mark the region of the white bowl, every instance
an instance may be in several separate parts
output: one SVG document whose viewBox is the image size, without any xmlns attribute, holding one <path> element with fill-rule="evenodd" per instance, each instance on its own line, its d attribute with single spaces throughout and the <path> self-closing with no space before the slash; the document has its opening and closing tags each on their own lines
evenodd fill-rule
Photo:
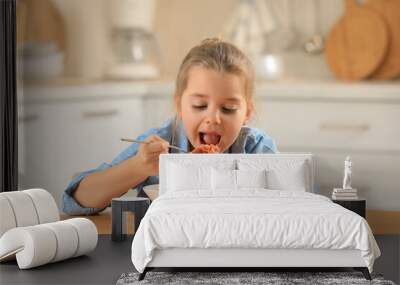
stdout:
<svg viewBox="0 0 400 285">
<path fill-rule="evenodd" d="M 24 57 L 22 62 L 23 66 L 23 76 L 28 79 L 37 80 L 47 80 L 62 76 L 64 68 L 64 54 L 59 52 L 53 52 L 55 53 L 50 53 L 44 56 L 28 57 Z"/>
<path fill-rule="evenodd" d="M 159 184 L 155 184 L 153 185 L 148 185 L 143 187 L 143 190 L 150 199 L 152 201 L 158 197 L 159 191 Z"/>
</svg>

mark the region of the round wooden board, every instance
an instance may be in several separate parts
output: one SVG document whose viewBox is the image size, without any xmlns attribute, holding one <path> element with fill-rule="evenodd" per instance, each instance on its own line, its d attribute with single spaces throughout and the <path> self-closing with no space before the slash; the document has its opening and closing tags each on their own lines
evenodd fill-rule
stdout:
<svg viewBox="0 0 400 285">
<path fill-rule="evenodd" d="M 66 44 L 66 37 L 65 26 L 61 14 L 51 0 L 19 0 L 18 6 L 26 10 L 26 17 L 23 21 L 25 25 L 24 30 L 24 38 L 19 40 L 22 42 L 32 42 L 36 43 L 55 42 L 59 50 L 65 50 Z"/>
<path fill-rule="evenodd" d="M 346 0 L 346 9 L 345 14 L 333 27 L 327 38 L 326 45 L 325 54 L 328 64 L 333 72 L 338 78 L 346 80 L 356 80 L 365 79 L 373 73 L 383 61 L 386 56 L 389 38 L 387 27 L 383 19 L 377 12 L 357 4 L 354 0 Z"/>
<path fill-rule="evenodd" d="M 376 11 L 385 19 L 388 29 L 389 33 L 390 41 L 386 58 L 376 71 L 373 73 L 372 78 L 377 79 L 392 79 L 398 77 L 400 74 L 400 0 L 369 0 L 366 4 L 367 7 L 371 7 L 375 11 Z"/>
</svg>

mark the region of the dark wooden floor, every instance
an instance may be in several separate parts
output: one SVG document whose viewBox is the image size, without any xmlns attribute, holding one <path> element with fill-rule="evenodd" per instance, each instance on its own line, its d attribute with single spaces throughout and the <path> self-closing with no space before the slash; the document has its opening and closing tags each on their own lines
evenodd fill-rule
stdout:
<svg viewBox="0 0 400 285">
<path fill-rule="evenodd" d="M 88 255 L 53 263 L 27 270 L 19 270 L 15 261 L 0 264 L 0 285 L 33 284 L 115 284 L 122 273 L 127 272 L 131 272 L 135 270 L 131 261 L 130 255 L 132 239 L 128 239 L 123 242 L 118 243 L 112 242 L 110 235 L 100 235 L 96 249 Z"/>
<path fill-rule="evenodd" d="M 109 235 L 99 235 L 99 243 L 95 251 L 86 256 L 83 256 L 27 270 L 19 270 L 15 261 L 0 264 L 0 285 L 13 284 L 13 285 L 20 284 L 115 284 L 121 274 L 125 272 L 130 272 L 134 271 L 130 256 L 131 238 L 121 243 L 113 243 Z M 385 278 L 393 281 L 398 284 L 400 280 L 400 235 L 377 235 L 376 239 L 382 252 L 382 256 L 376 261 L 375 265 L 374 272 L 384 274 Z"/>
<path fill-rule="evenodd" d="M 395 284 L 400 284 L 400 235 L 375 235 L 375 238 L 378 244 L 381 251 L 381 257 L 376 260 L 374 267 L 374 272 L 380 273 L 384 275 L 385 279 L 392 280 Z"/>
</svg>

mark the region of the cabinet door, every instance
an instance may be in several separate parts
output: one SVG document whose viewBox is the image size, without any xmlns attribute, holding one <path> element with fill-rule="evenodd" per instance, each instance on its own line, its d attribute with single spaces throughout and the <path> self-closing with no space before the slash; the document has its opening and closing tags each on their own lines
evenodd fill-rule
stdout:
<svg viewBox="0 0 400 285">
<path fill-rule="evenodd" d="M 19 172 L 19 187 L 21 190 L 34 187 L 39 187 L 41 179 L 44 175 L 40 165 L 41 156 L 44 155 L 42 146 L 45 140 L 44 141 L 45 134 L 42 127 L 44 122 L 43 115 L 43 111 L 40 105 L 31 105 L 27 106 L 19 106 L 18 121 L 18 150 Z"/>
<path fill-rule="evenodd" d="M 64 147 L 69 137 L 69 130 L 63 127 L 62 122 L 65 118 L 60 114 L 58 109 L 50 104 L 30 104 L 25 106 L 25 113 L 23 118 L 24 124 L 23 130 L 25 171 L 21 177 L 20 188 L 41 188 L 45 189 L 51 193 L 59 206 L 61 206 L 61 190 L 66 181 L 63 177 L 65 170 L 63 158 L 70 151 Z"/>
<path fill-rule="evenodd" d="M 280 101 L 276 100 L 269 103 L 267 99 L 258 106 L 258 112 L 253 125 L 267 132 L 276 140 L 278 148 L 281 152 L 309 152 L 316 154 L 317 164 L 317 184 L 321 189 L 322 194 L 330 197 L 333 187 L 342 187 L 344 163 L 346 156 L 350 155 L 353 161 L 353 187 L 358 189 L 360 197 L 367 198 L 367 209 L 392 210 L 400 210 L 400 193 L 398 189 L 398 177 L 400 177 L 400 167 L 396 167 L 400 162 L 400 129 L 396 124 L 400 118 L 399 104 L 370 104 L 366 102 L 313 102 L 297 100 Z"/>
<path fill-rule="evenodd" d="M 259 112 L 255 124 L 268 132 L 276 139 L 278 146 L 291 148 L 295 147 L 306 148 L 310 147 L 319 148 L 364 150 L 383 150 L 400 151 L 400 128 L 396 128 L 394 123 L 400 119 L 400 112 L 399 105 L 358 103 L 332 102 L 326 103 L 302 101 L 270 101 L 266 100 L 261 102 Z"/>
<path fill-rule="evenodd" d="M 118 100 L 113 103 L 118 110 L 118 115 L 115 119 L 115 123 L 113 127 L 113 135 L 112 142 L 113 140 L 112 159 L 116 156 L 122 151 L 129 146 L 129 143 L 120 141 L 121 138 L 135 138 L 141 134 L 145 131 L 145 123 L 143 103 L 143 98 L 129 98 L 131 99 Z"/>
<path fill-rule="evenodd" d="M 141 99 L 125 99 L 123 100 L 102 100 L 67 102 L 58 102 L 26 105 L 26 112 L 32 119 L 25 122 L 24 132 L 26 171 L 23 184 L 25 188 L 36 187 L 41 187 L 52 193 L 60 208 L 62 203 L 61 199 L 63 191 L 71 180 L 73 176 L 82 171 L 94 168 L 104 162 L 109 162 L 126 146 L 119 139 L 129 133 L 138 133 L 143 125 L 141 113 Z"/>
<path fill-rule="evenodd" d="M 75 171 L 79 172 L 87 169 L 96 167 L 103 162 L 110 162 L 116 154 L 119 143 L 118 131 L 121 123 L 121 112 L 120 105 L 113 101 L 108 101 L 86 102 L 76 103 L 66 106 L 75 115 L 72 119 L 73 125 L 67 127 L 75 130 L 75 137 L 70 143 L 78 155 L 70 162 L 74 165 Z"/>
<path fill-rule="evenodd" d="M 25 110 L 24 105 L 22 100 L 18 102 L 18 156 L 18 178 L 19 182 L 23 181 L 25 174 L 26 170 L 25 155 L 25 125 L 29 124 L 31 121 L 35 119 L 35 117 L 33 117 L 26 113 Z M 22 186 L 21 182 L 20 185 L 18 186 Z"/>
</svg>

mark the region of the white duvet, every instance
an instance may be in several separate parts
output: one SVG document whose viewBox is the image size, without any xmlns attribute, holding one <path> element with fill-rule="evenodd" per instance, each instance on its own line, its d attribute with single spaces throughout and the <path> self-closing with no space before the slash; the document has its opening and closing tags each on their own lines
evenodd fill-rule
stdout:
<svg viewBox="0 0 400 285">
<path fill-rule="evenodd" d="M 380 251 L 365 219 L 354 213 L 334 203 L 324 196 L 305 192 L 256 189 L 228 192 L 209 193 L 194 191 L 171 192 L 165 194 L 154 200 L 142 221 L 132 242 L 132 261 L 136 269 L 141 273 L 152 258 L 155 249 L 176 248 L 260 248 L 343 249 L 359 249 L 367 267 L 371 273 L 374 261 L 380 255 Z"/>
</svg>

